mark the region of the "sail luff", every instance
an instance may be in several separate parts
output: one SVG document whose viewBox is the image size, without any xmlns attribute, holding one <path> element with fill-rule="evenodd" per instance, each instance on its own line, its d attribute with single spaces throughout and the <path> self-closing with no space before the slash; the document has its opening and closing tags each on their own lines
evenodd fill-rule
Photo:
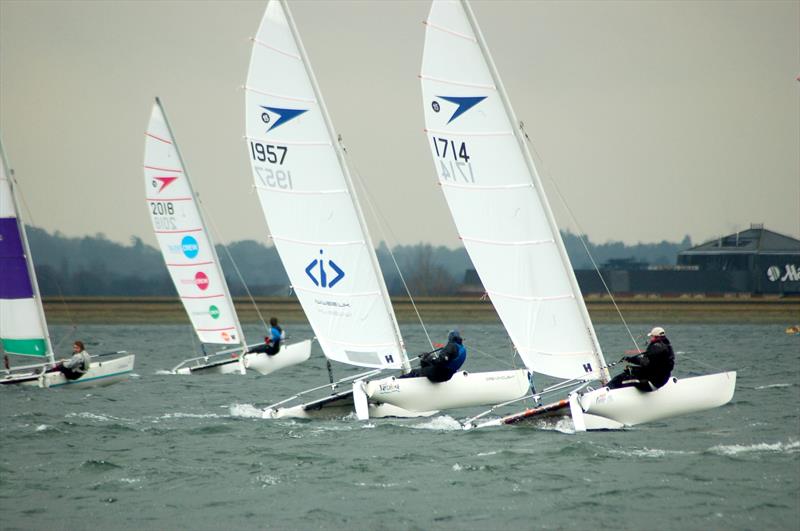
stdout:
<svg viewBox="0 0 800 531">
<path fill-rule="evenodd" d="M 148 138 L 145 149 L 145 182 L 147 188 L 149 179 L 148 172 L 157 171 L 166 172 L 171 175 L 165 183 L 155 191 L 148 189 L 148 202 L 156 207 L 160 204 L 175 209 L 174 225 L 169 229 L 182 229 L 179 225 L 190 220 L 197 224 L 186 230 L 159 230 L 158 215 L 154 210 L 151 215 L 163 257 L 182 302 L 198 337 L 203 343 L 232 344 L 239 343 L 246 346 L 246 340 L 233 303 L 217 253 L 189 174 L 169 121 L 160 99 L 156 97 L 149 127 L 163 131 L 159 133 L 152 131 L 147 133 Z M 186 294 L 183 283 L 192 284 L 191 280 L 183 279 L 176 270 L 191 270 L 197 268 L 194 279 L 199 291 L 193 294 Z M 149 160 L 168 160 L 175 156 L 178 168 L 155 168 L 148 165 Z M 194 248 L 184 247 L 183 242 L 170 242 L 171 232 L 177 234 L 191 233 L 184 237 Z M 184 190 L 178 197 L 161 197 L 161 192 L 168 186 Z M 206 294 L 205 287 L 200 287 L 199 281 L 206 281 L 205 286 L 220 284 L 217 292 Z M 184 263 L 176 263 L 176 259 L 168 259 L 168 251 L 173 253 Z M 151 144 L 163 146 L 169 151 L 160 153 Z M 213 301 L 222 299 L 226 302 L 213 302 L 206 310 L 204 300 Z M 156 180 L 166 178 L 155 176 L 149 185 L 155 186 Z M 172 247 L 180 247 L 179 252 L 173 252 Z M 175 193 L 166 192 L 166 196 L 175 196 Z M 165 134 L 169 139 L 158 137 Z"/>
<path fill-rule="evenodd" d="M 520 123 L 514 112 L 500 76 L 468 0 L 461 0 L 461 4 L 476 37 L 484 58 L 488 66 L 500 98 L 511 121 L 514 134 L 534 182 L 534 187 L 543 207 L 546 217 L 555 237 L 557 248 L 571 285 L 573 294 L 577 302 L 588 333 L 594 348 L 597 366 L 601 368 L 603 381 L 608 381 L 609 375 L 600 346 L 572 266 L 551 207 L 544 191 L 541 179 L 527 144 L 521 132 Z"/>
<path fill-rule="evenodd" d="M 353 183 L 348 164 L 345 159 L 341 143 L 335 130 L 326 105 L 305 49 L 286 0 L 279 0 L 286 14 L 287 21 L 301 56 L 303 64 L 310 81 L 320 110 L 330 138 L 334 140 L 334 148 L 347 188 L 352 200 L 366 245 L 368 254 L 375 270 L 378 274 L 378 282 L 382 297 L 384 306 L 391 319 L 398 349 L 402 354 L 402 367 L 406 373 L 410 368 L 402 337 L 385 282 L 375 251 L 362 209 Z"/>
<path fill-rule="evenodd" d="M 54 353 L 40 293 L 27 235 L 24 224 L 21 218 L 20 211 L 16 198 L 15 188 L 9 164 L 1 138 L 0 139 L 0 157 L 2 160 L 3 171 L 9 187 L 12 208 L 15 215 L 17 227 L 20 235 L 27 269 L 34 297 L 34 303 L 36 307 L 42 334 L 44 339 L 47 359 L 54 364 Z"/>
</svg>

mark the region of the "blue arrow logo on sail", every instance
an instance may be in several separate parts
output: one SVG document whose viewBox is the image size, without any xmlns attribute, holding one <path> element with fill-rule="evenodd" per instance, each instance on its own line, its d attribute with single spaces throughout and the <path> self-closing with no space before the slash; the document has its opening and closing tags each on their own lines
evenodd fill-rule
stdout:
<svg viewBox="0 0 800 531">
<path fill-rule="evenodd" d="M 474 97 L 458 97 L 436 96 L 439 98 L 457 105 L 458 107 L 448 121 L 448 124 L 461 115 L 485 99 L 486 99 L 486 96 Z M 434 106 L 435 111 L 437 106 Z"/>
<path fill-rule="evenodd" d="M 345 276 L 345 272 L 332 260 L 328 260 L 328 266 L 337 274 L 332 280 L 328 281 L 328 275 L 324 264 L 324 260 L 321 258 L 312 260 L 305 269 L 306 274 L 311 279 L 315 286 L 320 286 L 324 288 L 332 288 Z M 315 270 L 317 270 L 318 276 L 315 276 Z M 324 251 L 320 250 L 320 255 L 322 255 Z"/>
<path fill-rule="evenodd" d="M 261 108 L 278 115 L 278 119 L 273 122 L 271 126 L 267 130 L 267 132 L 289 121 L 306 112 L 309 109 L 300 109 L 280 108 L 264 106 L 261 106 Z M 262 115 L 262 119 L 266 124 L 271 120 L 268 114 L 264 113 Z"/>
</svg>

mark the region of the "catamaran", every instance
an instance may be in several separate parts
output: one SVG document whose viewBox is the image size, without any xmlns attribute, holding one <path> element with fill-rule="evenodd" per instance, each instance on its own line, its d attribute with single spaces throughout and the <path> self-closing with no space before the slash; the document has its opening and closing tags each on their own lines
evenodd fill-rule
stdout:
<svg viewBox="0 0 800 531">
<path fill-rule="evenodd" d="M 726 372 L 690 378 L 673 378 L 657 391 L 646 393 L 633 388 L 607 389 L 608 368 L 522 129 L 517 120 L 472 11 L 467 1 L 433 1 L 427 20 L 421 79 L 427 138 L 442 190 L 461 238 L 489 296 L 518 354 L 530 371 L 562 380 L 534 397 L 537 401 L 546 393 L 569 392 L 564 399 L 490 421 L 477 422 L 486 412 L 465 421 L 465 427 L 511 424 L 545 414 L 570 414 L 576 431 L 619 428 L 717 407 L 729 402 L 734 393 L 736 372 Z M 598 381 L 600 386 L 593 390 L 587 386 Z M 379 392 L 371 397 L 384 399 Z"/>
<path fill-rule="evenodd" d="M 265 408 L 266 417 L 305 416 L 319 413 L 320 409 L 356 410 L 359 417 L 406 416 L 429 415 L 445 407 L 494 403 L 523 395 L 529 388 L 526 370 L 469 375 L 462 373 L 453 379 L 446 394 L 436 392 L 439 388 L 424 378 L 392 379 L 371 385 L 385 390 L 378 400 L 364 393 L 365 380 L 388 370 L 410 371 L 410 363 L 342 149 L 286 2 L 270 1 L 254 42 L 246 88 L 246 127 L 249 157 L 258 194 L 277 249 L 322 350 L 329 360 L 373 369 L 329 384 L 333 395 L 304 404 L 290 405 L 307 393 L 329 388 L 326 384 Z M 395 401 L 395 388 L 402 384 L 408 401 Z M 338 392 L 339 387 L 347 383 L 352 387 Z"/>
<path fill-rule="evenodd" d="M 135 356 L 124 351 L 111 352 L 94 356 L 86 373 L 78 379 L 71 380 L 55 369 L 56 361 L 43 307 L 24 224 L 21 219 L 15 193 L 13 174 L 0 141 L 0 340 L 5 356 L 5 370 L 0 372 L 0 384 L 34 386 L 49 388 L 65 386 L 79 388 L 106 386 L 125 379 L 133 370 Z M 32 364 L 11 366 L 9 355 L 44 358 L 48 361 Z"/>
<path fill-rule="evenodd" d="M 178 374 L 244 374 L 247 368 L 264 375 L 303 362 L 310 357 L 311 339 L 283 346 L 276 355 L 246 352 L 252 345 L 247 345 L 216 251 L 169 124 L 160 101 L 156 97 L 145 138 L 144 177 L 146 201 L 160 249 L 173 282 L 203 348 L 204 355 L 185 360 L 171 370 Z M 210 354 L 205 353 L 205 344 L 235 345 L 234 347 Z"/>
<path fill-rule="evenodd" d="M 286 3 L 272 0 L 268 5 L 255 37 L 245 91 L 246 141 L 256 189 L 276 248 L 324 355 L 330 360 L 371 370 L 334 381 L 331 373 L 330 383 L 305 391 L 269 406 L 263 411 L 266 418 L 347 414 L 354 408 L 350 382 L 388 370 L 409 371 L 410 363 L 345 159 L 297 30 Z M 374 416 L 414 416 L 432 414 L 431 408 L 415 413 L 374 401 L 363 406 Z M 331 394 L 320 399 L 298 404 L 302 398 L 329 389 Z"/>
</svg>

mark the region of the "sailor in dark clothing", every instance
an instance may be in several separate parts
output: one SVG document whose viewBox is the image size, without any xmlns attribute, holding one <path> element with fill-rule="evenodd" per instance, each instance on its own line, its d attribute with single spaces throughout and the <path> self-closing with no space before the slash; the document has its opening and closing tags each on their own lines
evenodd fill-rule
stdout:
<svg viewBox="0 0 800 531">
<path fill-rule="evenodd" d="M 258 353 L 262 352 L 270 355 L 274 355 L 278 353 L 285 335 L 282 329 L 278 324 L 277 318 L 273 317 L 270 320 L 270 335 L 264 338 L 264 343 L 250 348 L 247 353 Z"/>
<path fill-rule="evenodd" d="M 667 383 L 674 367 L 674 352 L 663 328 L 655 326 L 648 335 L 650 339 L 646 351 L 634 356 L 627 356 L 622 359 L 629 364 L 622 373 L 611 380 L 606 386 L 610 389 L 631 386 L 645 392 L 657 390 Z"/>
<path fill-rule="evenodd" d="M 463 340 L 458 330 L 452 330 L 448 336 L 448 343 L 442 348 L 423 355 L 420 360 L 420 367 L 403 376 L 403 378 L 414 377 L 426 377 L 432 382 L 438 383 L 448 381 L 460 368 L 466 359 L 466 349 L 463 344 Z"/>
</svg>

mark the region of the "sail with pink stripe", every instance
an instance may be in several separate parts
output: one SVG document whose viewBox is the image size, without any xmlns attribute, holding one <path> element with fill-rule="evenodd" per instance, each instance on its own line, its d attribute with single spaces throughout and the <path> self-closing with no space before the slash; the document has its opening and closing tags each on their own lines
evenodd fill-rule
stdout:
<svg viewBox="0 0 800 531">
<path fill-rule="evenodd" d="M 244 336 L 211 238 L 208 232 L 193 190 L 160 101 L 156 98 L 145 137 L 144 180 L 147 206 L 160 248 L 172 280 L 200 341 L 213 344 L 244 344 Z"/>
</svg>

